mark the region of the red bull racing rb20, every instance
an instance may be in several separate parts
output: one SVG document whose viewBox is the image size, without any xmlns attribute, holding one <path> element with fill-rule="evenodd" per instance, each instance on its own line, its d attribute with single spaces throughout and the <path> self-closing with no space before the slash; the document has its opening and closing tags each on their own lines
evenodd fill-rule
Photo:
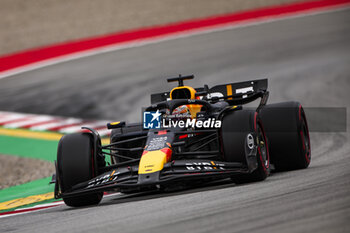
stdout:
<svg viewBox="0 0 350 233">
<path fill-rule="evenodd" d="M 178 85 L 169 92 L 151 94 L 151 105 L 143 110 L 143 121 L 139 123 L 111 122 L 107 126 L 111 131 L 110 144 L 102 145 L 98 132 L 87 127 L 84 132 L 64 135 L 59 142 L 56 165 L 55 186 L 55 198 L 62 198 L 67 205 L 74 207 L 99 204 L 105 191 L 118 191 L 124 193 L 140 192 L 151 190 L 171 190 L 177 187 L 190 187 L 198 183 L 205 184 L 221 179 L 230 179 L 237 184 L 261 181 L 265 180 L 272 170 L 278 171 L 308 168 L 311 158 L 310 140 L 306 116 L 300 102 L 287 102 L 268 104 L 267 79 L 263 79 L 243 82 L 218 85 L 210 88 L 206 85 L 196 88 L 184 85 L 185 80 L 194 79 L 194 75 L 169 78 L 167 82 L 178 82 Z M 255 108 L 245 106 L 252 102 L 257 103 Z M 106 156 L 111 158 L 106 162 Z"/>
</svg>

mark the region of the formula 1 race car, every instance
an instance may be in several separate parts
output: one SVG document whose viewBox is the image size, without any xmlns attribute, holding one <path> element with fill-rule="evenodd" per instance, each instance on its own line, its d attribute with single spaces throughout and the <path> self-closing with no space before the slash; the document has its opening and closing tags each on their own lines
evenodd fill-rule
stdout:
<svg viewBox="0 0 350 233">
<path fill-rule="evenodd" d="M 151 95 L 151 105 L 143 110 L 143 123 L 129 124 L 122 122 L 113 122 L 106 125 L 112 130 L 109 145 L 101 145 L 101 138 L 94 129 L 85 128 L 85 132 L 64 135 L 59 142 L 56 165 L 55 188 L 55 198 L 62 198 L 67 205 L 73 207 L 97 204 L 101 201 L 104 191 L 117 191 L 128 193 L 150 190 L 173 190 L 179 187 L 187 187 L 195 184 L 230 178 L 236 184 L 260 181 L 266 179 L 272 169 L 277 171 L 307 168 L 311 158 L 310 141 L 306 117 L 302 107 L 298 102 L 286 102 L 266 105 L 268 95 L 266 79 L 220 85 L 210 88 L 206 85 L 200 88 L 194 88 L 184 85 L 184 80 L 193 79 L 195 76 L 181 76 L 168 79 L 168 82 L 178 82 L 178 86 L 170 91 Z M 242 106 L 257 100 L 260 101 L 257 108 Z M 110 156 L 110 160 L 106 161 L 106 156 Z"/>
</svg>

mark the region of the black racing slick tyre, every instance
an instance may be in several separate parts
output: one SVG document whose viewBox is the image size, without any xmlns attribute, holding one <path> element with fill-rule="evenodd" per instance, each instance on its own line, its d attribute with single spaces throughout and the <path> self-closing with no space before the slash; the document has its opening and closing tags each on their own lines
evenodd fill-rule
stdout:
<svg viewBox="0 0 350 233">
<path fill-rule="evenodd" d="M 300 103 L 296 102 L 283 102 L 285 103 L 280 103 L 268 105 L 261 109 L 260 116 L 264 124 L 267 136 L 269 138 L 269 142 L 271 159 L 271 163 L 273 163 L 277 171 L 293 170 L 298 169 L 303 169 L 309 166 L 311 159 L 311 151 L 309 131 L 305 113 Z"/>
<path fill-rule="evenodd" d="M 250 172 L 246 174 L 238 174 L 232 177 L 233 182 L 238 184 L 247 183 L 265 180 L 270 172 L 270 167 L 269 150 L 267 140 L 262 123 L 257 112 L 249 110 L 243 110 L 232 112 L 223 117 L 222 134 L 222 138 L 225 160 L 229 162 L 238 162 L 246 165 Z"/>
<path fill-rule="evenodd" d="M 59 177 L 59 183 L 63 193 L 70 190 L 74 185 L 91 179 L 97 175 L 97 166 L 96 157 L 94 154 L 94 147 L 91 133 L 75 133 L 63 136 L 60 141 L 58 147 L 57 162 Z M 100 192 L 96 193 L 66 198 L 62 197 L 65 204 L 69 206 L 75 207 L 91 205 L 97 205 L 101 200 L 104 193 Z"/>
</svg>

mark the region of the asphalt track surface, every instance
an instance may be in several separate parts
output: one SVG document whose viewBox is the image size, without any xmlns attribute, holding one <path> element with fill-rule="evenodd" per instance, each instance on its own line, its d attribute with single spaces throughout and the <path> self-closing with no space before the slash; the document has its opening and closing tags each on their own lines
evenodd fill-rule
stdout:
<svg viewBox="0 0 350 233">
<path fill-rule="evenodd" d="M 350 93 L 350 9 L 329 13 L 272 22 L 254 26 L 200 35 L 97 55 L 44 68 L 0 80 L 0 110 L 8 110 L 94 118 L 109 118 L 117 120 L 140 121 L 141 106 L 149 105 L 149 93 L 170 89 L 170 85 L 165 82 L 164 77 L 182 74 L 195 74 L 196 78 L 190 85 L 199 86 L 206 83 L 210 86 L 220 83 L 265 77 L 269 77 L 270 103 L 294 99 L 309 107 L 349 107 Z M 212 186 L 170 193 L 129 196 L 117 196 L 105 198 L 99 206 L 75 209 L 63 206 L 33 213 L 0 219 L 0 232 L 350 232 L 350 153 L 349 133 L 315 133 L 311 133 L 312 161 L 309 169 L 273 174 L 266 181 L 245 185 L 236 185 L 225 182 Z"/>
</svg>

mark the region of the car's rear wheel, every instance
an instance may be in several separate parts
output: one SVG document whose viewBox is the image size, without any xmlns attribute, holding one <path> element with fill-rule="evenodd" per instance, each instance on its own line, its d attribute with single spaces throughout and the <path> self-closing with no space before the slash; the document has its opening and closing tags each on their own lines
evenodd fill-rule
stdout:
<svg viewBox="0 0 350 233">
<path fill-rule="evenodd" d="M 262 109 L 260 115 L 264 123 L 266 133 L 270 143 L 270 148 L 271 160 L 277 171 L 300 169 L 306 168 L 309 166 L 311 159 L 311 149 L 309 131 L 305 113 L 299 102 L 286 102 L 282 103 L 268 105 Z"/>
<path fill-rule="evenodd" d="M 76 133 L 63 136 L 60 141 L 58 147 L 57 162 L 60 186 L 63 193 L 70 190 L 74 185 L 91 179 L 97 175 L 97 167 L 96 156 L 94 153 L 94 146 L 91 133 Z M 66 205 L 75 207 L 98 204 L 101 200 L 104 193 L 101 192 L 65 198 L 62 198 Z"/>
</svg>

